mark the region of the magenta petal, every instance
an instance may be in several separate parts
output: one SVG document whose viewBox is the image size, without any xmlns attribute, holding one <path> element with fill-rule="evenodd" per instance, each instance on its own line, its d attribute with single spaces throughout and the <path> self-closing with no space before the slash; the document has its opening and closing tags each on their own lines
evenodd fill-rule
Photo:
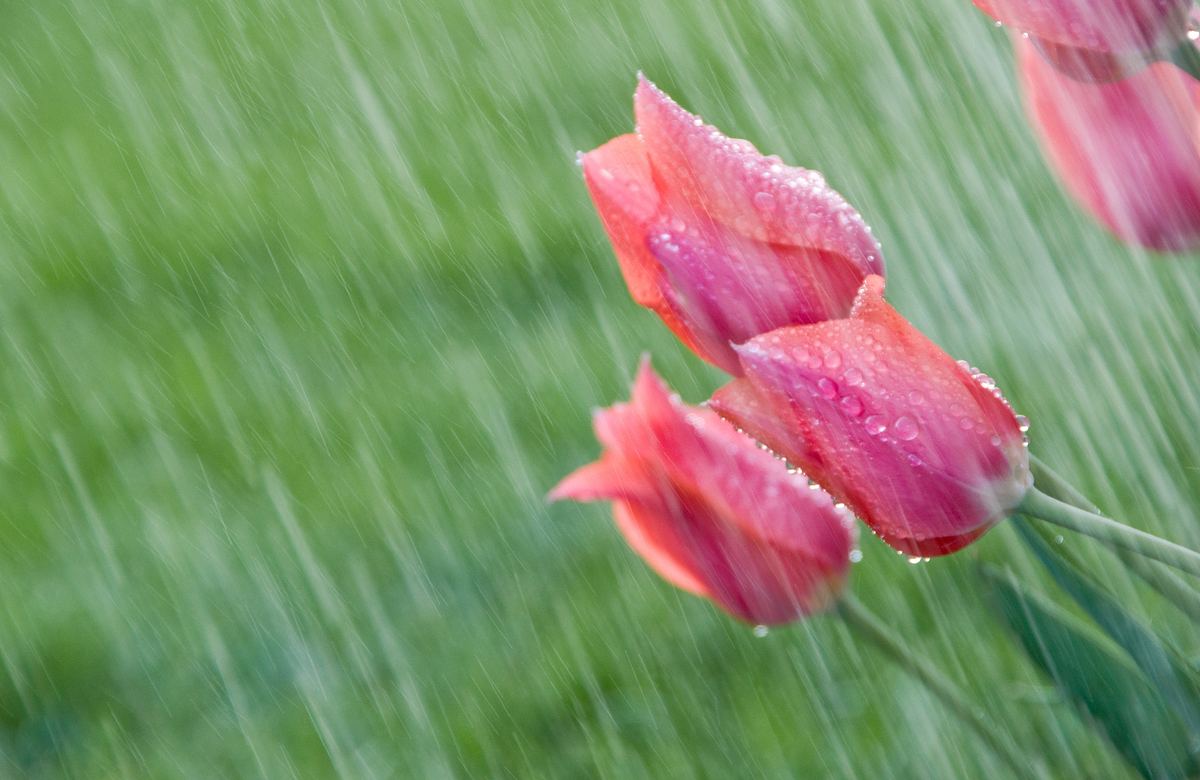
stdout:
<svg viewBox="0 0 1200 780">
<path fill-rule="evenodd" d="M 827 608 L 843 586 L 855 537 L 851 520 L 823 491 L 811 489 L 806 478 L 789 473 L 783 464 L 710 410 L 684 405 L 644 363 L 629 402 L 596 414 L 596 429 L 606 448 L 601 460 L 570 475 L 552 494 L 552 498 L 615 498 L 614 518 L 632 548 L 671 584 L 712 599 L 728 612 L 751 623 L 782 623 Z"/>
<path fill-rule="evenodd" d="M 871 273 L 883 274 L 882 252 L 859 213 L 826 183 L 821 173 L 783 164 L 777 157 L 764 157 L 749 141 L 730 139 L 683 108 L 643 77 L 634 97 L 639 132 L 649 153 L 654 173 L 664 190 L 677 195 L 721 224 L 755 240 L 821 250 L 844 256 L 864 276 Z"/>
<path fill-rule="evenodd" d="M 663 290 L 672 309 L 689 325 L 689 330 L 705 339 L 706 348 L 719 366 L 736 375 L 741 371 L 730 345 L 782 326 L 803 324 L 847 316 L 862 277 L 856 268 L 839 255 L 816 250 L 754 241 L 715 224 L 696 213 L 662 219 L 650 232 L 649 249 L 664 270 L 668 283 Z"/>
<path fill-rule="evenodd" d="M 975 5 L 994 18 L 1018 30 L 1057 44 L 1103 52 L 1125 52 L 1171 46 L 1182 41 L 1186 32 L 1187 14 L 1193 0 L 974 0 Z"/>
<path fill-rule="evenodd" d="M 1084 83 L 1064 76 L 1035 51 L 1031 43 L 1019 40 L 1017 46 L 1029 117 L 1050 162 L 1068 191 L 1093 215 L 1121 239 L 1160 251 L 1182 251 L 1200 247 L 1200 85 L 1170 64 L 1158 63 L 1115 83 Z"/>
<path fill-rule="evenodd" d="M 758 337 L 737 348 L 753 393 L 742 390 L 721 393 L 714 407 L 755 436 L 767 440 L 835 496 L 845 502 L 886 541 L 908 554 L 935 555 L 951 552 L 970 542 L 1014 508 L 1029 487 L 1028 458 L 1014 413 L 985 380 L 975 378 L 895 312 L 882 298 L 882 278 L 868 277 L 849 319 L 781 329 Z"/>
</svg>

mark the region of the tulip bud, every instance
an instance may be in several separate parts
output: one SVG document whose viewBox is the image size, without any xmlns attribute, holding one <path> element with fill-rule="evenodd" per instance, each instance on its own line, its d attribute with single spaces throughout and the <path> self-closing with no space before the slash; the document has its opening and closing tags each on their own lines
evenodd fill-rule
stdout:
<svg viewBox="0 0 1200 780">
<path fill-rule="evenodd" d="M 567 476 L 550 494 L 551 500 L 612 500 L 616 523 L 632 548 L 667 581 L 684 590 L 709 599 L 733 615 L 754 624 L 780 624 L 830 607 L 842 589 L 855 539 L 853 519 L 824 492 L 811 487 L 803 476 L 789 473 L 785 466 L 710 410 L 685 405 L 673 396 L 645 361 L 639 371 L 630 402 L 596 412 L 594 429 L 605 450 L 600 459 Z"/>
<path fill-rule="evenodd" d="M 634 96 L 638 133 L 620 136 L 581 157 L 585 181 L 611 241 L 633 300 L 653 310 L 699 356 L 733 374 L 741 370 L 731 345 L 784 325 L 809 323 L 846 315 L 860 281 L 869 273 L 883 273 L 882 252 L 859 214 L 816 173 L 761 155 L 750 142 L 731 139 L 688 112 L 643 77 Z"/>
<path fill-rule="evenodd" d="M 1200 85 L 1171 65 L 1159 63 L 1123 80 L 1105 84 L 1084 83 L 1064 76 L 1037 54 L 1028 41 L 1016 42 L 1028 116 L 1049 161 L 1072 196 L 1122 240 L 1160 251 L 1182 251 L 1200 246 L 1200 94 Z"/>
<path fill-rule="evenodd" d="M 717 412 L 780 453 L 846 505 L 891 546 L 914 557 L 944 555 L 964 547 L 1010 513 L 1032 484 L 1022 426 L 991 380 L 952 359 L 903 318 L 882 298 L 884 279 L 872 275 L 864 282 L 849 318 L 779 330 L 757 337 L 736 348 L 746 375 L 718 391 L 709 403 Z"/>
</svg>

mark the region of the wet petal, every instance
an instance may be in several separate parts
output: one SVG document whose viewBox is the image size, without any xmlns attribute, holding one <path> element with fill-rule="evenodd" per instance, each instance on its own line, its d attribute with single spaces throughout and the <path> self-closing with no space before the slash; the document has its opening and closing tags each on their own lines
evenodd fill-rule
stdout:
<svg viewBox="0 0 1200 780">
<path fill-rule="evenodd" d="M 737 350 L 754 393 L 736 392 L 713 405 L 757 437 L 767 438 L 812 478 L 846 503 L 889 543 L 910 554 L 940 555 L 970 542 L 1014 507 L 1029 486 L 1028 463 L 1021 431 L 1005 401 L 916 330 L 882 299 L 882 279 L 868 279 L 849 319 L 783 329 L 755 338 Z M 787 427 L 787 437 L 772 431 L 772 425 Z"/>
<path fill-rule="evenodd" d="M 882 252 L 859 213 L 828 185 L 820 173 L 782 164 L 778 158 L 762 156 L 749 141 L 730 139 L 683 108 L 643 77 L 634 96 L 638 130 L 646 145 L 655 176 L 662 190 L 681 198 L 713 220 L 753 240 L 826 251 L 844 256 L 863 275 L 883 272 Z"/>
</svg>

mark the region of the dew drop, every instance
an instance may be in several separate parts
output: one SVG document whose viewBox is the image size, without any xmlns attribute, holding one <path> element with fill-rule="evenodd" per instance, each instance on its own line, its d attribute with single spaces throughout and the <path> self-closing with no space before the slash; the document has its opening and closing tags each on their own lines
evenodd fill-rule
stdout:
<svg viewBox="0 0 1200 780">
<path fill-rule="evenodd" d="M 852 367 L 846 369 L 843 375 L 843 381 L 850 386 L 859 386 L 863 384 L 863 377 L 862 373 L 859 369 Z"/>
<path fill-rule="evenodd" d="M 873 436 L 881 434 L 887 430 L 887 425 L 883 415 L 871 415 L 865 419 L 865 428 L 868 434 Z"/>
<path fill-rule="evenodd" d="M 765 625 L 756 625 L 753 629 L 753 633 L 756 638 L 762 638 L 766 637 L 769 633 L 769 628 Z"/>
<path fill-rule="evenodd" d="M 1054 539 L 1055 543 L 1060 545 L 1064 543 L 1064 537 L 1061 535 L 1056 535 Z"/>
<path fill-rule="evenodd" d="M 759 191 L 753 197 L 753 203 L 755 207 L 762 211 L 769 211 L 774 209 L 775 205 L 775 199 L 773 195 L 765 191 Z"/>
<path fill-rule="evenodd" d="M 914 565 L 921 563 L 927 559 L 920 556 L 909 556 L 907 560 L 909 564 Z"/>
<path fill-rule="evenodd" d="M 821 395 L 828 400 L 831 400 L 837 396 L 838 388 L 836 383 L 827 377 L 823 377 L 817 383 L 818 389 Z"/>
<path fill-rule="evenodd" d="M 864 412 L 864 406 L 861 400 L 857 396 L 848 395 L 841 398 L 839 404 L 844 413 L 851 417 L 858 417 Z"/>
<path fill-rule="evenodd" d="M 1027 432 L 1030 428 L 1030 423 L 1027 417 L 1023 415 L 1016 415 L 1016 421 L 1020 431 L 1023 433 Z"/>
<path fill-rule="evenodd" d="M 831 350 L 824 353 L 823 360 L 826 367 L 832 370 L 836 369 L 842 364 L 842 357 L 837 351 Z"/>
<path fill-rule="evenodd" d="M 892 428 L 894 434 L 900 441 L 910 441 L 916 438 L 919 432 L 919 428 L 915 420 L 908 416 L 900 416 L 894 422 Z"/>
<path fill-rule="evenodd" d="M 863 558 L 863 552 L 859 549 L 852 549 L 849 554 L 849 559 L 851 563 L 856 563 L 861 562 Z"/>
</svg>

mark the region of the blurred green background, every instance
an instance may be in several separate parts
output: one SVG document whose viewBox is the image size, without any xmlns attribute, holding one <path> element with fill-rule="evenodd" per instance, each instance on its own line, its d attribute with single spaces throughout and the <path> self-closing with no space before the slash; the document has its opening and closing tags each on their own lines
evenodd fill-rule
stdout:
<svg viewBox="0 0 1200 780">
<path fill-rule="evenodd" d="M 505 0 L 174 1 L 0 2 L 0 775 L 87 777 L 816 776 L 884 778 L 998 775 L 992 756 L 922 690 L 825 616 L 757 638 L 750 629 L 662 583 L 623 544 L 603 506 L 545 506 L 543 493 L 564 473 L 595 456 L 588 409 L 622 398 L 643 350 L 685 398 L 698 403 L 722 381 L 628 298 L 573 157 L 630 128 L 634 73 L 639 68 L 705 119 L 797 164 L 819 169 L 862 212 L 885 246 L 891 301 L 952 353 L 989 370 L 1032 424 L 1032 447 L 1113 514 L 1184 543 L 1199 545 L 1200 294 L 1195 258 L 1154 258 L 1115 243 L 1061 195 L 1023 121 L 1006 35 L 964 0 L 826 0 L 527 4 Z M 1057 599 L 1005 526 L 962 554 L 913 567 L 868 535 L 851 581 L 858 595 L 979 700 L 981 709 L 1064 776 L 1123 776 L 1114 753 L 1079 722 L 986 612 L 973 568 L 979 558 L 1005 564 Z M 1199 647 L 1174 616 L 1118 572 L 1106 576 L 1126 601 L 1195 654 Z"/>
</svg>

